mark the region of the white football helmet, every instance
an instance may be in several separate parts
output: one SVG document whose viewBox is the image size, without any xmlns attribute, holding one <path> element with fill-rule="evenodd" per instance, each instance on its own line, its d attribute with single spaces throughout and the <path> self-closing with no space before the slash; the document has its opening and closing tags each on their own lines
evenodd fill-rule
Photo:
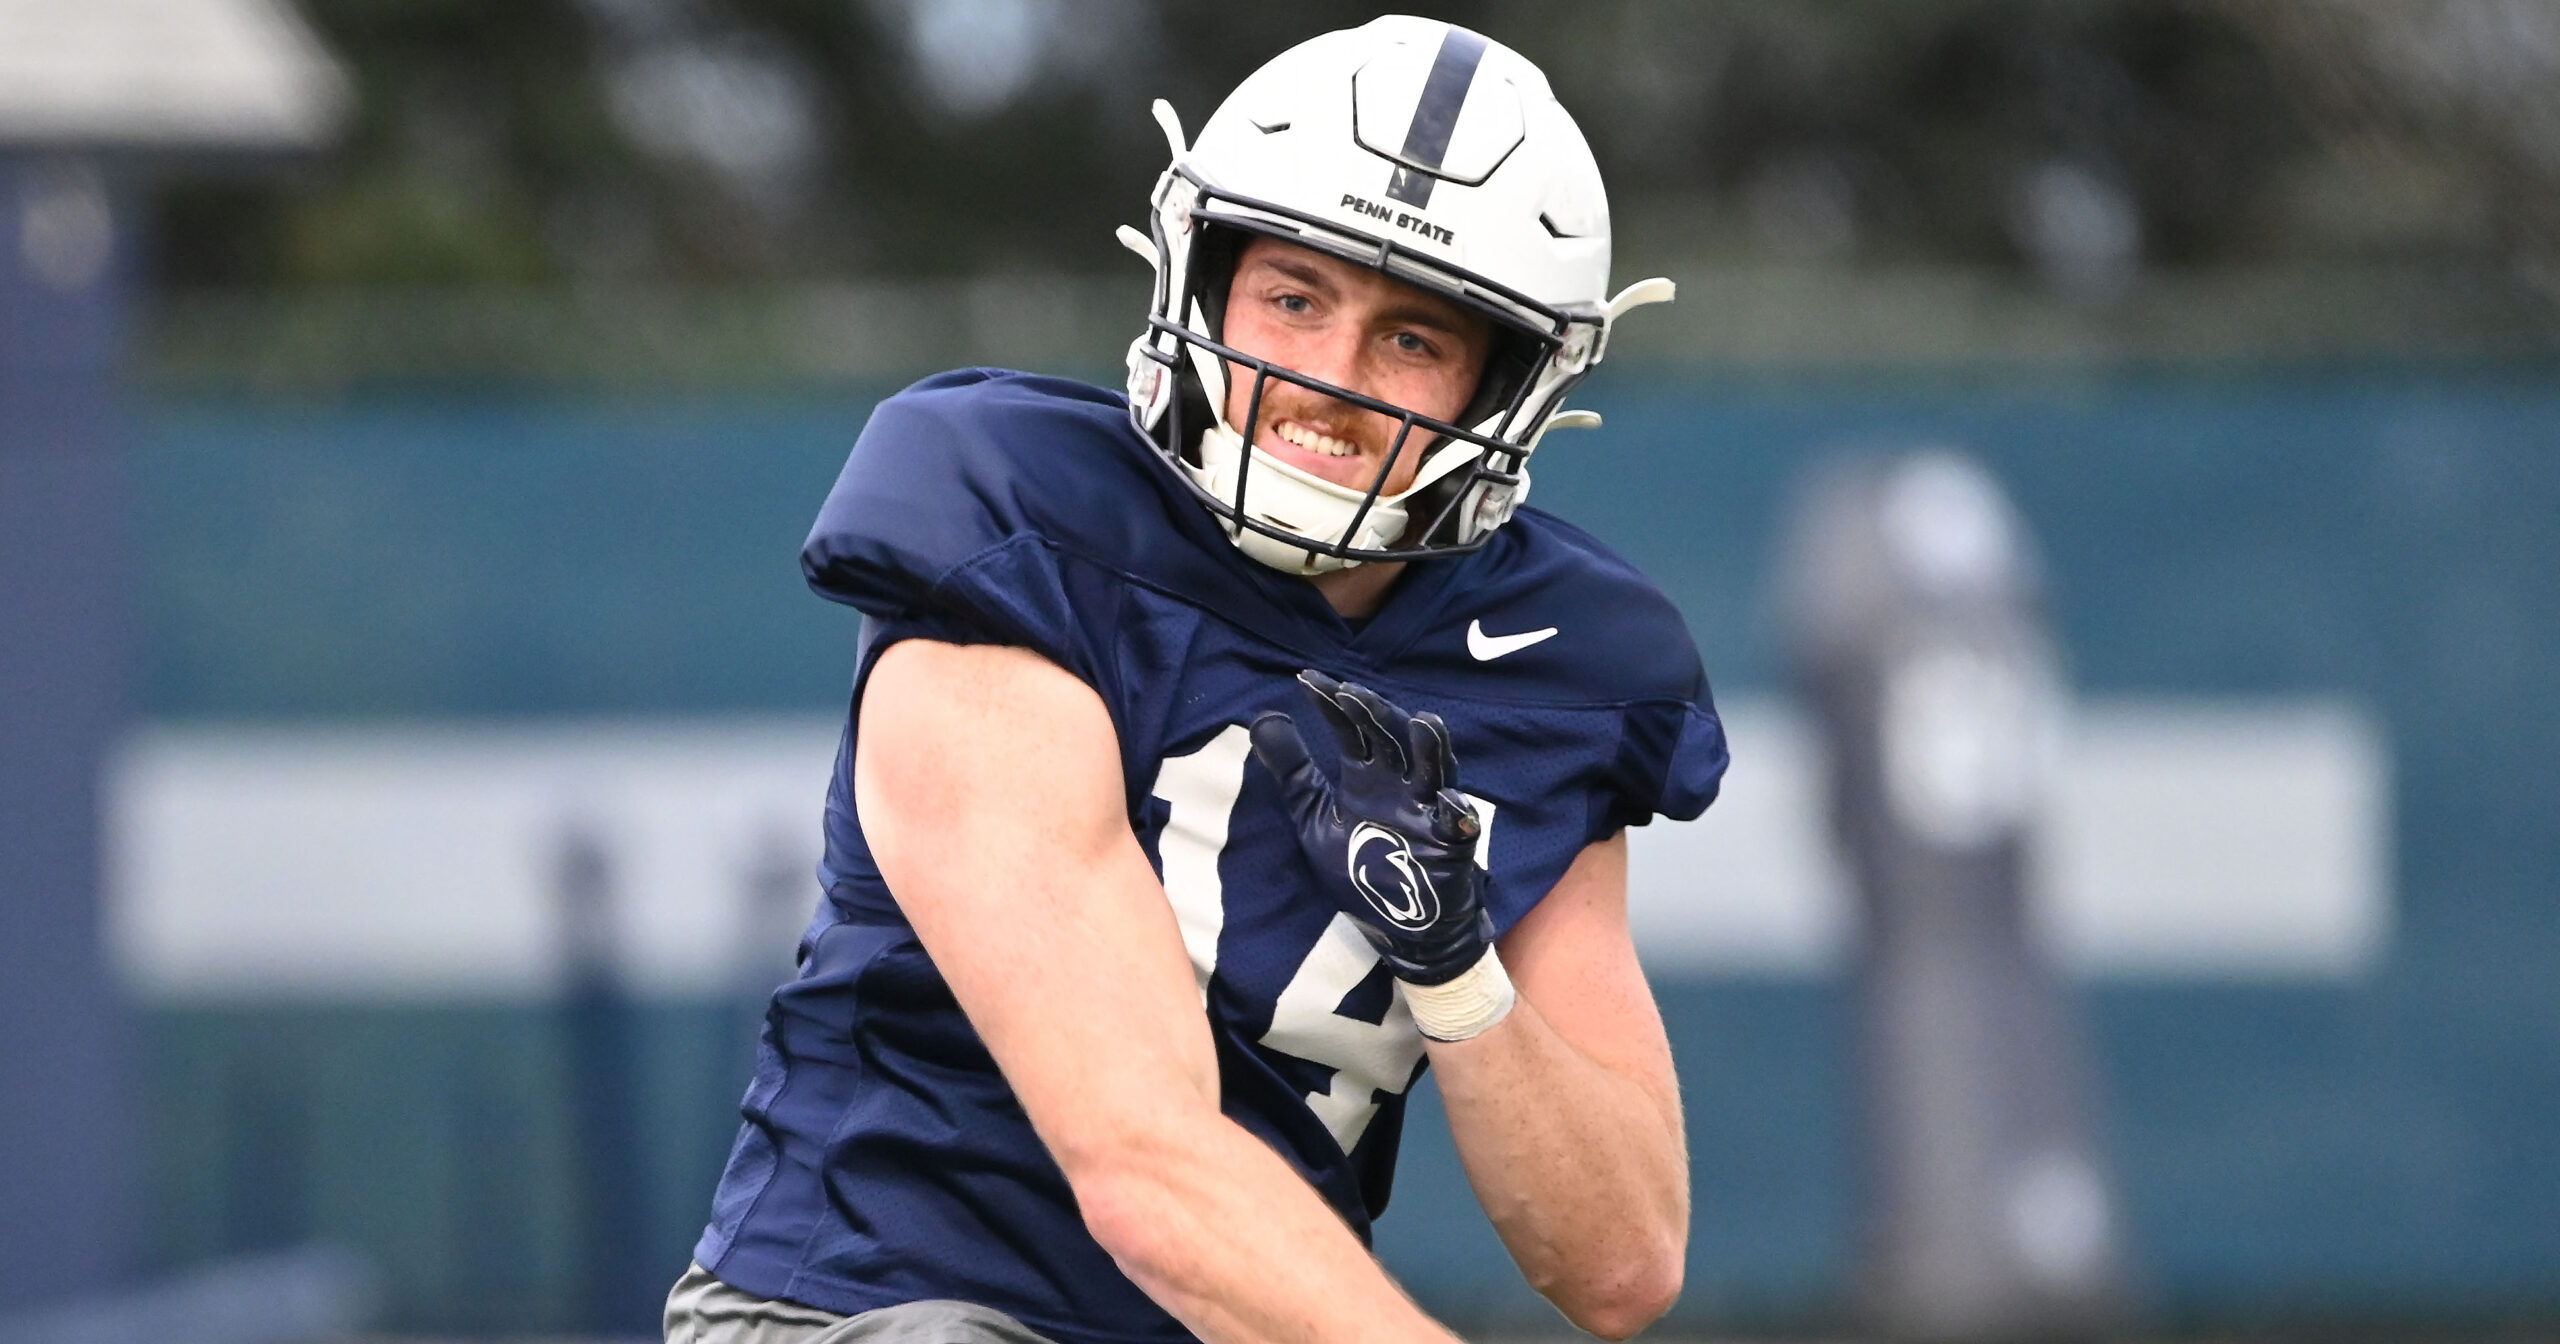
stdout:
<svg viewBox="0 0 2560 1344">
<path fill-rule="evenodd" d="M 1608 295 L 1610 230 L 1603 185 L 1588 145 L 1533 63 L 1464 27 L 1392 15 L 1304 42 L 1267 63 L 1228 97 L 1189 146 L 1168 103 L 1153 104 L 1173 157 L 1154 189 L 1148 235 L 1123 227 L 1119 237 L 1156 268 L 1149 324 L 1127 355 L 1130 413 L 1249 556 L 1292 573 L 1314 574 L 1371 560 L 1407 560 L 1472 551 L 1517 508 L 1530 487 L 1525 462 L 1547 428 L 1597 425 L 1595 414 L 1560 409 L 1565 396 L 1603 355 L 1614 320 L 1631 307 L 1672 298 L 1671 281 L 1653 278 Z M 1221 330 L 1228 281 L 1243 239 L 1266 234 L 1365 265 L 1490 317 L 1497 335 L 1472 404 L 1451 424 L 1304 375 L 1224 345 Z M 1264 385 L 1285 380 L 1403 422 L 1392 453 L 1365 491 L 1323 480 L 1251 447 Z M 1229 366 L 1253 371 L 1252 414 L 1241 427 L 1225 420 Z M 1381 494 L 1396 458 L 1408 450 L 1428 453 L 1410 489 Z"/>
</svg>

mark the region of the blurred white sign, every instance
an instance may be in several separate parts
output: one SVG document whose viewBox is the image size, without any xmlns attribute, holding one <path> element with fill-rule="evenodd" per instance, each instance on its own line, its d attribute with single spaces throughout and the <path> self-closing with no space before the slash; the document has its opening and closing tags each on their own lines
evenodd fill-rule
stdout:
<svg viewBox="0 0 2560 1344">
<path fill-rule="evenodd" d="M 2066 725 L 2051 796 L 2044 800 L 2033 858 L 2036 925 L 2049 952 L 2077 975 L 2258 978 L 2347 977 L 2373 965 L 2385 948 L 2392 916 L 2390 759 L 2380 727 L 2367 714 L 2333 701 L 2098 700 L 2078 704 Z M 1811 723 L 1779 698 L 1740 697 L 1721 703 L 1735 759 L 1723 796 L 1697 823 L 1640 827 L 1631 840 L 1631 917 L 1646 964 L 1659 974 L 1750 972 L 1787 975 L 1826 973 L 1844 962 L 1857 928 L 1855 897 L 1830 836 L 1821 747 Z"/>
<path fill-rule="evenodd" d="M 111 934 L 128 981 L 148 996 L 185 998 L 518 996 L 553 990 L 565 956 L 554 874 L 570 834 L 591 835 L 611 863 L 617 957 L 637 986 L 655 993 L 725 992 L 782 976 L 793 937 L 814 907 L 820 812 L 840 729 L 836 720 L 787 719 L 563 726 L 153 730 L 132 743 L 112 780 Z M 2334 703 L 2097 702 L 2076 712 L 2040 846 L 2038 924 L 2065 965 L 2084 975 L 2292 978 L 2354 975 L 2380 957 L 2390 925 L 2389 763 L 2377 726 Z M 1744 696 L 1723 704 L 1737 761 L 1722 798 L 1700 822 L 1639 828 L 1632 847 L 1632 917 L 1642 956 L 1657 975 L 1823 975 L 1841 967 L 1855 932 L 1855 906 L 1827 839 L 1818 745 L 1807 724 L 1780 700 Z"/>
<path fill-rule="evenodd" d="M 607 857 L 620 965 L 636 984 L 661 992 L 732 989 L 746 975 L 779 981 L 796 933 L 815 907 L 821 812 L 841 725 L 833 720 L 502 728 L 164 730 L 143 734 L 123 757 L 112 790 L 111 935 L 127 979 L 148 994 L 180 997 L 517 995 L 551 990 L 566 959 L 556 873 L 571 835 L 584 832 Z M 763 910 L 755 893 L 779 875 L 784 909 Z"/>
<path fill-rule="evenodd" d="M 0 143 L 60 146 L 179 146 L 241 150 L 312 146 L 329 137 L 353 103 L 346 76 L 286 0 L 0 0 Z"/>
</svg>

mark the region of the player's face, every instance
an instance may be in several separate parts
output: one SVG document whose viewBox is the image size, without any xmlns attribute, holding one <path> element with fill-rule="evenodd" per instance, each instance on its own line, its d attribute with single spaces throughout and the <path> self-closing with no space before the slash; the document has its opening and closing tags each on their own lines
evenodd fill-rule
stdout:
<svg viewBox="0 0 2560 1344">
<path fill-rule="evenodd" d="M 1472 397 L 1492 339 L 1488 320 L 1457 305 L 1368 268 L 1277 239 L 1255 236 L 1238 255 L 1225 313 L 1224 338 L 1235 349 L 1315 378 L 1444 421 L 1454 421 Z M 1282 461 L 1337 484 L 1366 490 L 1395 446 L 1399 421 L 1277 379 L 1264 381 L 1254 445 Z M 1394 495 L 1409 487 L 1434 439 L 1417 431 L 1398 455 L 1381 493 Z M 1251 407 L 1254 373 L 1230 365 L 1225 420 L 1241 428 Z"/>
</svg>

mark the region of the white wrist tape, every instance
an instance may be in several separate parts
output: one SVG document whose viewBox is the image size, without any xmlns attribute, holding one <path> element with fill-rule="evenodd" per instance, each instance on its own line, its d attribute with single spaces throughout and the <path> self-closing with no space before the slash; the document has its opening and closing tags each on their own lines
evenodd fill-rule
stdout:
<svg viewBox="0 0 2560 1344">
<path fill-rule="evenodd" d="M 1516 991 L 1496 952 L 1490 946 L 1472 967 L 1446 983 L 1425 986 L 1399 981 L 1397 986 L 1411 1015 L 1424 1037 L 1443 1042 L 1464 1041 L 1489 1029 L 1502 1020 L 1516 1003 Z"/>
</svg>

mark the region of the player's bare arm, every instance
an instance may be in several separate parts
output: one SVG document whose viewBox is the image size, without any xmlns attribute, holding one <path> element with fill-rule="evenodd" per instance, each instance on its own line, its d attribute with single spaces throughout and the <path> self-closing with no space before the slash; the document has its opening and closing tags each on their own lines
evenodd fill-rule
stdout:
<svg viewBox="0 0 2560 1344">
<path fill-rule="evenodd" d="M 1014 648 L 901 642 L 879 658 L 862 702 L 855 803 L 896 899 L 1071 1183 L 1089 1229 L 1132 1279 L 1195 1332 L 1214 1342 L 1449 1338 L 1408 1301 L 1308 1185 L 1267 1147 L 1220 1114 L 1217 1069 L 1197 990 L 1164 892 L 1127 826 L 1112 722 L 1093 690 L 1035 654 Z"/>
<path fill-rule="evenodd" d="M 1528 1280 L 1579 1327 L 1612 1340 L 1632 1335 L 1669 1308 L 1681 1285 L 1688 1210 L 1685 1149 L 1670 1051 L 1626 928 L 1624 833 L 1585 847 L 1552 890 L 1496 946 L 1483 898 L 1482 821 L 1459 784 L 1449 730 L 1436 714 L 1408 712 L 1379 693 L 1310 671 L 1301 674 L 1306 714 L 1268 713 L 1254 724 L 1254 753 L 1282 785 L 1304 849 L 1326 890 L 1387 963 L 1442 1075 L 1451 1128 L 1478 1196 Z M 1332 772 L 1318 770 L 1299 719 L 1324 724 L 1323 738 L 1339 754 Z"/>
<path fill-rule="evenodd" d="M 1623 832 L 1584 850 L 1555 889 L 1499 941 L 1499 954 L 1517 989 L 1517 1005 L 1499 1024 L 1468 1040 L 1428 1045 L 1459 1152 L 1478 1197 L 1529 1282 L 1580 1327 L 1603 1338 L 1624 1338 L 1663 1314 L 1681 1290 L 1689 1220 L 1687 1157 L 1672 1057 L 1661 1019 L 1634 952 L 1626 920 L 1626 844 Z"/>
</svg>

